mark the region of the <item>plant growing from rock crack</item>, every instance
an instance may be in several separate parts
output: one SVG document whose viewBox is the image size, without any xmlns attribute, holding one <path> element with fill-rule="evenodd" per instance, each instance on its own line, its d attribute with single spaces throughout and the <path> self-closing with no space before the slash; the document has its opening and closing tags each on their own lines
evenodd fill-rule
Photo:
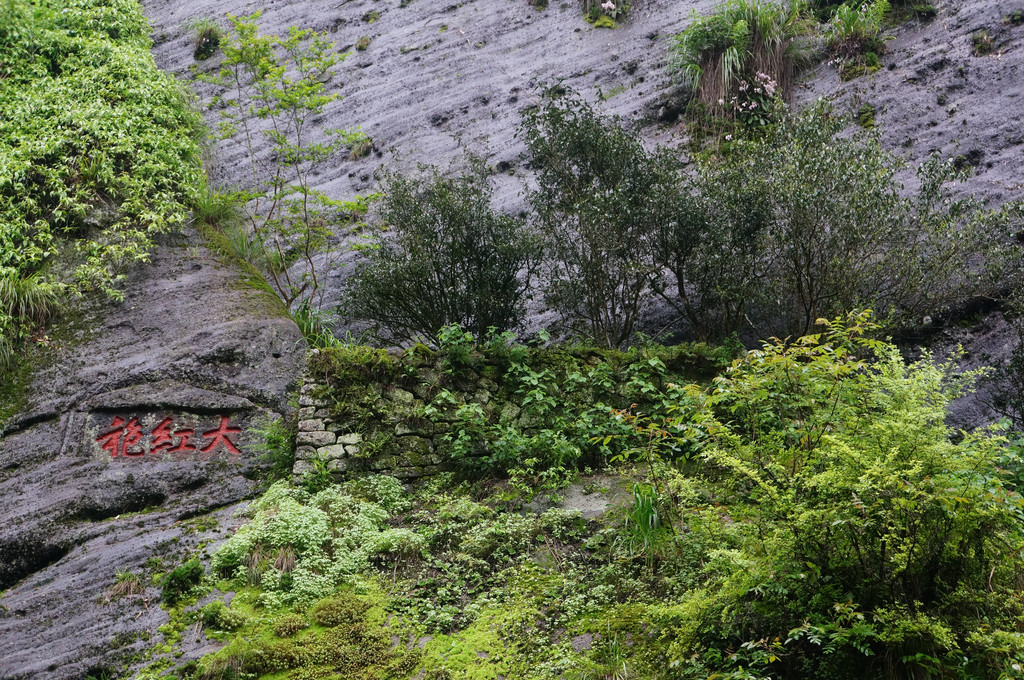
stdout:
<svg viewBox="0 0 1024 680">
<path fill-rule="evenodd" d="M 195 21 L 191 26 L 193 37 L 194 51 L 193 56 L 195 60 L 200 61 L 206 60 L 213 56 L 219 47 L 223 33 L 222 29 L 213 19 L 204 18 Z"/>
<path fill-rule="evenodd" d="M 333 44 L 320 32 L 290 27 L 286 36 L 260 35 L 257 23 L 260 12 L 244 17 L 228 16 L 230 27 L 219 44 L 224 55 L 219 71 L 213 76 L 197 75 L 199 79 L 228 89 L 210 105 L 221 105 L 220 136 L 238 138 L 247 151 L 251 187 L 234 195 L 247 209 L 248 227 L 253 232 L 257 263 L 289 308 L 302 299 L 318 301 L 324 269 L 331 267 L 328 244 L 334 225 L 348 223 L 367 209 L 365 198 L 357 197 L 351 201 L 336 200 L 311 186 L 311 173 L 329 159 L 339 148 L 352 145 L 365 138 L 358 131 L 328 130 L 325 138 L 317 139 L 310 122 L 339 97 L 327 92 L 325 83 L 329 81 L 332 68 L 347 56 L 333 51 Z M 271 149 L 262 153 L 258 148 L 257 136 L 266 137 Z"/>
<path fill-rule="evenodd" d="M 846 80 L 865 73 L 872 73 L 880 68 L 878 57 L 885 49 L 885 43 L 879 36 L 883 22 L 889 13 L 890 7 L 888 0 L 878 0 L 865 5 L 847 4 L 840 5 L 835 11 L 826 29 L 825 38 L 827 48 L 839 70 L 841 78 Z"/>
</svg>

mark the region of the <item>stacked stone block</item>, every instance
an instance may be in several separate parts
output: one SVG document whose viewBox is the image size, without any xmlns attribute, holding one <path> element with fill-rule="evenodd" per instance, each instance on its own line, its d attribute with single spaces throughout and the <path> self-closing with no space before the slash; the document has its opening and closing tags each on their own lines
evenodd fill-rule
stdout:
<svg viewBox="0 0 1024 680">
<path fill-rule="evenodd" d="M 416 409 L 424 404 L 411 392 L 393 386 L 383 390 L 380 398 L 389 402 L 389 411 L 395 414 L 388 422 L 375 424 L 380 428 L 376 434 L 379 441 L 366 441 L 362 432 L 351 430 L 351 424 L 331 419 L 329 405 L 314 395 L 327 393 L 324 386 L 307 379 L 301 390 L 296 456 L 293 474 L 298 478 L 315 469 L 317 460 L 323 462 L 327 470 L 339 477 L 347 477 L 370 473 L 386 473 L 406 480 L 434 474 L 448 467 L 438 453 L 434 438 L 440 436 L 446 428 L 429 423 L 425 424 L 411 416 Z"/>
</svg>

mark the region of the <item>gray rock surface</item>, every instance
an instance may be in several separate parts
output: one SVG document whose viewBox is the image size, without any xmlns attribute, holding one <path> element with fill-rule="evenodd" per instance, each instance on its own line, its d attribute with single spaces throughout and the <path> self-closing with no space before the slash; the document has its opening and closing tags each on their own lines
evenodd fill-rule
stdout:
<svg viewBox="0 0 1024 680">
<path fill-rule="evenodd" d="M 328 31 L 340 49 L 353 52 L 336 70 L 330 90 L 344 96 L 321 117 L 324 128 L 358 125 L 374 139 L 376 153 L 360 160 L 338 159 L 316 179 L 317 188 L 342 198 L 375 188 L 374 173 L 382 164 L 412 172 L 417 163 L 448 164 L 467 149 L 484 154 L 496 171 L 495 206 L 510 211 L 520 210 L 530 173 L 522 158 L 524 147 L 515 135 L 523 110 L 536 103 L 539 83 L 561 81 L 585 95 L 601 110 L 640 128 L 651 143 L 678 144 L 683 134 L 676 121 L 687 96 L 672 79 L 669 64 L 673 36 L 688 24 L 694 12 L 707 12 L 715 1 L 644 0 L 633 4 L 627 23 L 612 30 L 592 28 L 583 21 L 577 2 L 555 2 L 538 12 L 524 2 L 471 1 L 454 4 L 358 0 L 330 4 L 309 0 L 270 4 L 243 0 L 180 2 L 144 0 L 157 43 L 153 51 L 160 65 L 186 79 L 193 62 L 189 23 L 198 18 L 215 18 L 262 9 L 261 25 L 268 31 L 283 32 L 290 24 Z M 983 197 L 992 206 L 1024 195 L 1024 105 L 1021 101 L 1024 26 L 1011 26 L 1004 18 L 1020 6 L 1006 0 L 936 0 L 937 16 L 929 20 L 914 19 L 892 30 L 880 72 L 843 83 L 825 60 L 799 77 L 792 104 L 803 107 L 821 96 L 834 101 L 838 109 L 855 115 L 865 103 L 875 107 L 877 130 L 885 145 L 912 163 L 902 178 L 908 187 L 916 185 L 912 166 L 936 150 L 973 168 L 973 176 L 954 190 Z M 217 145 L 217 179 L 226 185 L 244 183 L 241 146 L 230 139 Z M 324 299 L 329 306 L 337 302 L 356 254 L 348 253 L 329 279 Z M 655 333 L 674 327 L 674 314 L 652 299 L 642 330 Z M 526 332 L 557 325 L 557 317 L 538 300 L 533 302 Z M 989 347 L 988 332 L 964 338 L 969 352 L 999 358 L 1003 345 Z M 985 29 L 995 42 L 995 52 L 982 58 L 971 55 L 971 34 Z M 364 34 L 374 38 L 366 51 L 353 51 L 355 41 Z M 380 19 L 367 24 L 362 17 L 375 8 Z M 204 84 L 196 89 L 207 98 L 215 92 Z M 215 69 L 217 57 L 199 66 Z M 965 414 L 962 423 L 980 423 Z M 359 325 L 338 329 L 359 332 Z"/>
<path fill-rule="evenodd" d="M 48 352 L 49 365 L 36 371 L 25 412 L 7 423 L 0 439 L 0 602 L 0 678 L 81 678 L 98 669 L 115 670 L 158 638 L 157 627 L 167 622 L 167 613 L 158 607 L 159 589 L 149 582 L 145 595 L 101 604 L 119 571 L 146 574 L 171 568 L 193 553 L 200 540 L 219 538 L 223 531 L 189 527 L 186 519 L 238 504 L 255 491 L 254 427 L 267 413 L 288 413 L 288 390 L 294 389 L 303 364 L 305 345 L 295 325 L 255 291 L 241 286 L 235 270 L 217 263 L 192 232 L 163 239 L 150 264 L 134 268 L 126 284 L 124 303 L 91 300 L 56 325 L 55 337 L 71 337 Z M 139 439 L 131 442 L 114 424 L 116 419 L 139 426 Z M 153 431 L 166 420 L 168 436 L 162 447 Z M 107 451 L 96 440 L 112 429 L 116 433 Z M 227 443 L 212 435 L 223 424 L 241 431 L 226 431 Z M 226 509 L 215 513 L 223 527 L 234 523 Z M 162 566 L 144 566 L 153 556 L 163 561 Z M 196 640 L 196 654 L 207 643 Z"/>
</svg>

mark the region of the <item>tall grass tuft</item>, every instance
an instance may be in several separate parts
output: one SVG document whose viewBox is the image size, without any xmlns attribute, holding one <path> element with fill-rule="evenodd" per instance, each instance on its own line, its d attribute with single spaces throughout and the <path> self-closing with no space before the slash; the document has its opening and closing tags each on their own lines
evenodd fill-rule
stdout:
<svg viewBox="0 0 1024 680">
<path fill-rule="evenodd" d="M 725 114 L 725 104 L 737 91 L 742 82 L 749 82 L 759 73 L 765 74 L 777 83 L 783 93 L 789 92 L 796 67 L 808 61 L 812 52 L 810 41 L 803 38 L 810 34 L 812 24 L 805 0 L 794 0 L 787 5 L 766 0 L 730 0 L 706 16 L 695 16 L 695 21 L 677 36 L 675 66 L 683 82 L 696 89 L 696 99 L 710 111 Z"/>
<path fill-rule="evenodd" d="M 42 324 L 59 309 L 59 289 L 38 273 L 24 276 L 9 270 L 0 274 L 0 368 L 7 368 L 13 360 L 18 342 L 24 337 L 28 328 Z"/>
</svg>

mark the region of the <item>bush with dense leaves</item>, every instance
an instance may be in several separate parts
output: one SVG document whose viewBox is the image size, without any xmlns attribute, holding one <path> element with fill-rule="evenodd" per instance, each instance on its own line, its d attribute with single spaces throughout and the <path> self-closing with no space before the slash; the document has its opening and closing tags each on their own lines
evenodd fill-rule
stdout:
<svg viewBox="0 0 1024 680">
<path fill-rule="evenodd" d="M 177 567 L 166 574 L 161 583 L 161 600 L 168 605 L 174 605 L 192 589 L 200 583 L 204 575 L 205 571 L 198 559 L 193 559 Z"/>
<path fill-rule="evenodd" d="M 911 323 L 927 314 L 938 314 L 972 296 L 993 296 L 1019 273 L 1019 252 L 1010 242 L 1021 221 L 1021 204 L 1012 202 L 997 210 L 988 210 L 981 199 L 951 197 L 947 187 L 962 176 L 951 162 L 932 156 L 918 168 L 918 189 L 906 196 L 898 176 L 906 164 L 882 147 L 877 137 L 865 132 L 840 136 L 847 122 L 822 104 L 784 121 L 763 141 L 738 143 L 725 161 L 702 168 L 688 195 L 681 196 L 675 221 L 664 222 L 659 257 L 674 277 L 675 290 L 665 298 L 677 306 L 698 336 L 721 337 L 751 324 L 760 337 L 798 335 L 809 331 L 816 319 L 867 306 L 877 309 L 881 319 L 897 324 Z"/>
<path fill-rule="evenodd" d="M 865 338 L 872 325 L 862 315 L 828 324 L 823 334 L 804 337 L 792 344 L 774 342 L 738 361 L 708 389 L 691 388 L 677 422 L 704 469 L 689 478 L 675 473 L 668 485 L 685 531 L 678 540 L 707 546 L 701 559 L 702 583 L 661 610 L 661 624 L 671 660 L 728 677 L 828 678 L 965 677 L 994 679 L 1024 658 L 1024 638 L 1016 631 L 1024 609 L 1021 599 L 1024 499 L 1005 482 L 1006 442 L 983 430 L 952 441 L 944 419 L 947 405 L 971 376 L 954 376 L 951 366 L 928 359 L 906 365 L 894 346 Z"/>
<path fill-rule="evenodd" d="M 9 1 L 0 6 L 0 364 L 9 357 L 13 343 L 28 332 L 25 326 L 44 318 L 69 284 L 78 289 L 98 288 L 116 297 L 127 264 L 147 260 L 155 235 L 181 225 L 203 180 L 200 162 L 201 119 L 173 78 L 158 70 L 150 53 L 149 25 L 135 0 L 85 0 L 74 3 Z M 75 263 L 63 273 L 53 266 L 59 251 Z"/>
<path fill-rule="evenodd" d="M 618 348 L 631 337 L 656 270 L 654 261 L 657 229 L 670 218 L 681 188 L 678 162 L 669 150 L 648 151 L 638 136 L 626 129 L 620 120 L 603 118 L 578 96 L 549 88 L 541 105 L 526 113 L 521 131 L 537 174 L 537 189 L 529 195 L 537 223 L 546 240 L 548 269 L 547 301 L 572 329 L 603 347 Z"/>
<path fill-rule="evenodd" d="M 386 337 L 398 339 L 434 338 L 443 327 L 456 323 L 483 338 L 491 328 L 501 332 L 519 327 L 539 250 L 520 219 L 495 212 L 490 206 L 491 191 L 485 167 L 477 160 L 471 160 L 470 169 L 454 179 L 441 176 L 435 168 L 427 168 L 421 180 L 390 174 L 385 177 L 380 217 L 387 231 L 366 254 L 366 258 L 355 275 L 348 296 L 350 309 L 355 316 L 375 322 Z"/>
</svg>

